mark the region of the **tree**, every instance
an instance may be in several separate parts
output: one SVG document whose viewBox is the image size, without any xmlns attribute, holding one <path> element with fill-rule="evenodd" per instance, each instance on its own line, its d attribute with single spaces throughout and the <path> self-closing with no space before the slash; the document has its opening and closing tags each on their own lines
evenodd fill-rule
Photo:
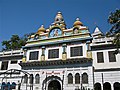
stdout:
<svg viewBox="0 0 120 90">
<path fill-rule="evenodd" d="M 4 50 L 6 49 L 7 50 L 11 48 L 10 41 L 3 41 L 2 43 L 3 44 L 1 45 L 6 47 L 2 49 Z"/>
<path fill-rule="evenodd" d="M 11 40 L 8 40 L 2 41 L 2 45 L 3 47 L 4 45 L 3 50 L 9 50 L 14 49 L 12 50 L 19 49 L 26 44 L 27 38 L 33 34 L 35 33 L 28 33 L 30 34 L 26 34 L 22 37 L 21 38 L 17 35 L 12 35 L 10 39 Z"/>
<path fill-rule="evenodd" d="M 115 50 L 116 55 L 118 53 L 120 53 L 119 49 L 120 45 L 120 10 L 116 10 L 115 12 L 111 12 L 110 16 L 108 18 L 108 24 L 109 22 L 112 26 L 112 27 L 109 32 L 108 31 L 106 35 L 109 36 L 113 36 L 114 38 L 113 44 L 116 46 L 117 50 Z"/>
</svg>

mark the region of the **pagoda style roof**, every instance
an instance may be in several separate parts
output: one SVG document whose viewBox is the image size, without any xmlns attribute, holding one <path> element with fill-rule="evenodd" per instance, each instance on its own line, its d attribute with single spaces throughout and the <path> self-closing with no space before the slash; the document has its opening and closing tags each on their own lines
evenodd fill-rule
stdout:
<svg viewBox="0 0 120 90">
<path fill-rule="evenodd" d="M 90 58 L 76 58 L 72 59 L 62 60 L 58 60 L 44 61 L 40 61 L 26 62 L 20 62 L 19 64 L 22 68 L 26 69 L 24 68 L 28 69 L 33 68 L 31 69 L 38 68 L 46 68 L 46 67 L 50 68 L 55 66 L 58 67 L 62 67 L 60 68 L 65 67 L 71 67 L 75 66 L 73 67 L 80 66 L 87 66 L 85 65 L 89 66 L 87 65 L 92 65 L 92 59 Z"/>
</svg>

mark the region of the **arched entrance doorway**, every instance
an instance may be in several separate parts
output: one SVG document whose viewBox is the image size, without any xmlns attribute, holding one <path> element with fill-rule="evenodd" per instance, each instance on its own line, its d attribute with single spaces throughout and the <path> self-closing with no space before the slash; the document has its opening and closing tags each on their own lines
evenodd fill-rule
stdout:
<svg viewBox="0 0 120 90">
<path fill-rule="evenodd" d="M 50 82 L 48 86 L 48 90 L 61 90 L 61 86 L 59 82 L 60 81 L 54 80 Z"/>
<path fill-rule="evenodd" d="M 111 84 L 107 82 L 103 84 L 103 90 L 111 90 Z"/>
<path fill-rule="evenodd" d="M 101 84 L 100 83 L 96 83 L 94 86 L 94 90 L 101 90 Z"/>
<path fill-rule="evenodd" d="M 115 82 L 114 85 L 114 90 L 120 90 L 120 83 L 119 82 Z"/>
</svg>

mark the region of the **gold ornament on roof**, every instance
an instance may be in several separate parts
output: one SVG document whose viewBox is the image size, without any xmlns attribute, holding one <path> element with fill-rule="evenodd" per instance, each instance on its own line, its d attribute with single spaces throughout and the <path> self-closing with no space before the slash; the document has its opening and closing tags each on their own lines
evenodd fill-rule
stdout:
<svg viewBox="0 0 120 90">
<path fill-rule="evenodd" d="M 45 31 L 44 25 L 41 25 L 41 26 L 38 30 L 36 34 L 40 34 L 45 33 L 46 29 Z"/>
<path fill-rule="evenodd" d="M 77 25 L 82 26 L 83 26 L 83 23 L 78 19 L 80 18 L 77 18 L 73 25 L 74 26 L 79 26 Z"/>
<path fill-rule="evenodd" d="M 55 18 L 55 21 L 63 21 L 63 17 L 61 12 L 58 12 Z"/>
</svg>

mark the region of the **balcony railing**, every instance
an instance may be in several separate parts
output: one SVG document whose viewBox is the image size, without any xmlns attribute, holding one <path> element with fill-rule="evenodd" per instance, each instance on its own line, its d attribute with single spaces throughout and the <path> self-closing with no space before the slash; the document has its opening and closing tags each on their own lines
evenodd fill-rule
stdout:
<svg viewBox="0 0 120 90">
<path fill-rule="evenodd" d="M 18 50 L 14 50 L 6 51 L 1 51 L 0 54 L 0 58 L 1 56 L 5 56 L 16 55 L 22 55 L 23 53 L 22 49 Z"/>
<path fill-rule="evenodd" d="M 105 38 L 93 39 L 93 41 L 91 42 L 96 43 L 101 43 L 99 42 L 104 43 L 108 43 L 113 41 L 114 37 L 109 37 L 107 38 L 106 36 Z"/>
</svg>

